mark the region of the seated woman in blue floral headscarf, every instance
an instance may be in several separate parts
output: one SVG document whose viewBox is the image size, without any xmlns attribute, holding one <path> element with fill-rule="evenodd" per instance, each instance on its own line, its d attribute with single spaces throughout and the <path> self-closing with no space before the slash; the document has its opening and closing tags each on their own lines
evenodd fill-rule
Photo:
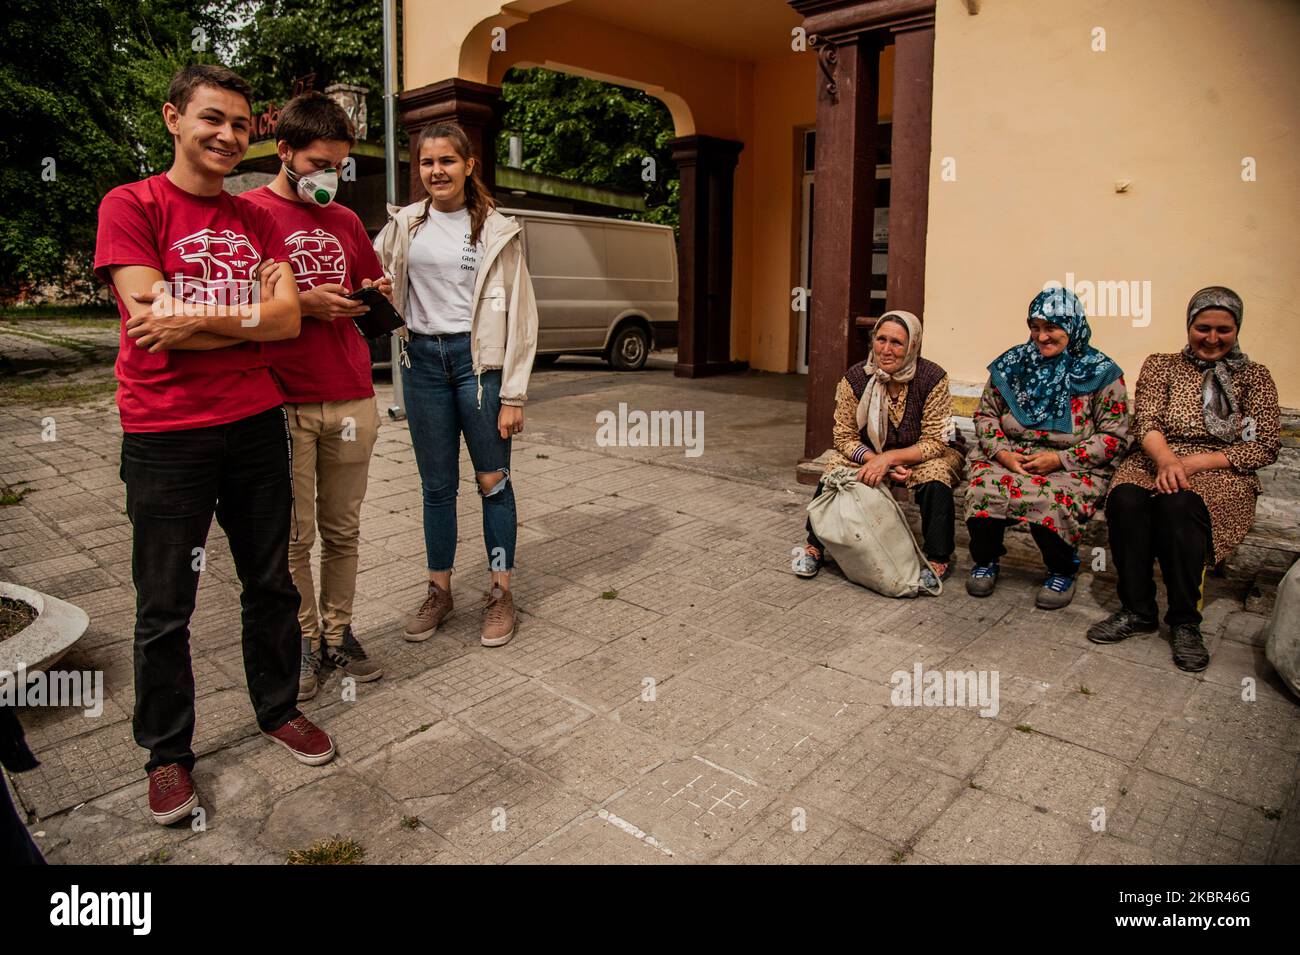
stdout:
<svg viewBox="0 0 1300 955">
<path fill-rule="evenodd" d="M 1029 340 L 1006 351 L 988 367 L 990 375 L 973 421 L 978 444 L 969 454 L 970 479 L 964 506 L 974 566 L 967 582 L 967 592 L 976 597 L 990 596 L 996 585 L 1005 529 L 1013 523 L 1027 523 L 1046 565 L 1047 577 L 1035 601 L 1042 609 L 1058 609 L 1070 603 L 1079 564 L 1077 549 L 1082 524 L 1091 518 L 1128 439 L 1128 399 L 1121 369 L 1112 359 L 1089 345 L 1091 331 L 1081 304 L 1071 290 L 1051 287 L 1035 297 L 1028 310 Z"/>
</svg>

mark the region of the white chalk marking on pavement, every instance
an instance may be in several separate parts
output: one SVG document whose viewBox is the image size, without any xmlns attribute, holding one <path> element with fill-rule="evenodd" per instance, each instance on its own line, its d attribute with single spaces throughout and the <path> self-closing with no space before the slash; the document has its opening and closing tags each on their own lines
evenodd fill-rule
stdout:
<svg viewBox="0 0 1300 955">
<path fill-rule="evenodd" d="M 675 856 L 672 851 L 653 837 L 631 823 L 604 809 L 598 809 L 598 816 L 610 824 L 670 857 Z"/>
<path fill-rule="evenodd" d="M 757 786 L 756 782 L 736 772 L 714 763 L 707 759 L 698 755 L 694 755 L 693 759 L 701 762 L 717 770 L 728 774 L 742 781 L 751 786 Z"/>
</svg>

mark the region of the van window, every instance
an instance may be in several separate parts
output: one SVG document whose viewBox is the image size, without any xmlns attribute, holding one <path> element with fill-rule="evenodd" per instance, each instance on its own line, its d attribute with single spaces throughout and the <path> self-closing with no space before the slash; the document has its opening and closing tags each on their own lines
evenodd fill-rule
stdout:
<svg viewBox="0 0 1300 955">
<path fill-rule="evenodd" d="M 532 220 L 526 224 L 528 269 L 532 275 L 540 278 L 603 277 L 605 273 L 604 229 L 581 227 L 573 223 Z"/>
<path fill-rule="evenodd" d="M 612 279 L 629 279 L 645 281 L 672 281 L 672 248 L 671 235 L 665 231 L 644 229 L 605 227 L 608 270 L 607 276 Z"/>
</svg>

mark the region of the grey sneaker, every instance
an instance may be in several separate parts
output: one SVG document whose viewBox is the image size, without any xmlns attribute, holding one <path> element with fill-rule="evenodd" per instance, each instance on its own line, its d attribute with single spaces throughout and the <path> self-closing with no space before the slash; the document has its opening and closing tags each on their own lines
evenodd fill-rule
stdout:
<svg viewBox="0 0 1300 955">
<path fill-rule="evenodd" d="M 410 642 L 422 642 L 430 638 L 438 627 L 445 621 L 452 611 L 453 603 L 450 591 L 442 589 L 435 582 L 429 581 L 427 596 L 415 613 L 408 621 L 403 633 L 404 639 Z"/>
<path fill-rule="evenodd" d="M 997 577 L 1000 569 L 997 561 L 987 565 L 976 565 L 972 569 L 966 583 L 967 594 L 977 597 L 986 597 L 992 594 L 996 586 Z"/>
<path fill-rule="evenodd" d="M 359 682 L 368 682 L 379 679 L 383 675 L 383 671 L 377 664 L 370 660 L 364 650 L 354 636 L 350 625 L 345 628 L 341 645 L 337 646 L 326 645 L 324 649 L 325 657 L 332 665 Z"/>
<path fill-rule="evenodd" d="M 319 672 L 321 665 L 321 659 L 319 651 L 313 653 L 310 646 L 311 641 L 309 637 L 303 636 L 301 640 L 300 679 L 297 701 L 311 700 L 317 693 L 319 688 Z"/>
<path fill-rule="evenodd" d="M 1072 601 L 1076 577 L 1057 574 L 1049 574 L 1046 579 L 1036 598 L 1036 605 L 1042 609 L 1054 610 L 1064 608 Z"/>
<path fill-rule="evenodd" d="M 495 647 L 504 645 L 510 641 L 514 634 L 516 621 L 512 595 L 509 590 L 504 590 L 498 586 L 494 586 L 486 596 L 483 608 L 483 625 L 481 639 L 482 646 Z"/>
<path fill-rule="evenodd" d="M 815 577 L 823 566 L 823 559 L 812 554 L 804 547 L 793 559 L 791 567 L 796 576 L 807 579 Z"/>
</svg>

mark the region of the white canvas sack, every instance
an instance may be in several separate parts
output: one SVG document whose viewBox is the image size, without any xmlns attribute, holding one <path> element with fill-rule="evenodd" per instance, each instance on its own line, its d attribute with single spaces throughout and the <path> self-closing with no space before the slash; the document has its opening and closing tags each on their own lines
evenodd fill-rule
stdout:
<svg viewBox="0 0 1300 955">
<path fill-rule="evenodd" d="M 1292 691 L 1300 697 L 1300 561 L 1291 567 L 1279 584 L 1272 616 L 1265 630 L 1265 655 Z"/>
<path fill-rule="evenodd" d="M 823 477 L 824 489 L 807 507 L 813 531 L 847 578 L 880 594 L 891 597 L 914 597 L 924 593 L 936 596 L 942 592 L 942 583 L 936 579 L 932 587 L 922 583 L 922 573 L 929 565 L 914 538 L 899 504 L 885 487 L 872 487 L 857 481 L 855 468 L 839 467 Z"/>
</svg>

